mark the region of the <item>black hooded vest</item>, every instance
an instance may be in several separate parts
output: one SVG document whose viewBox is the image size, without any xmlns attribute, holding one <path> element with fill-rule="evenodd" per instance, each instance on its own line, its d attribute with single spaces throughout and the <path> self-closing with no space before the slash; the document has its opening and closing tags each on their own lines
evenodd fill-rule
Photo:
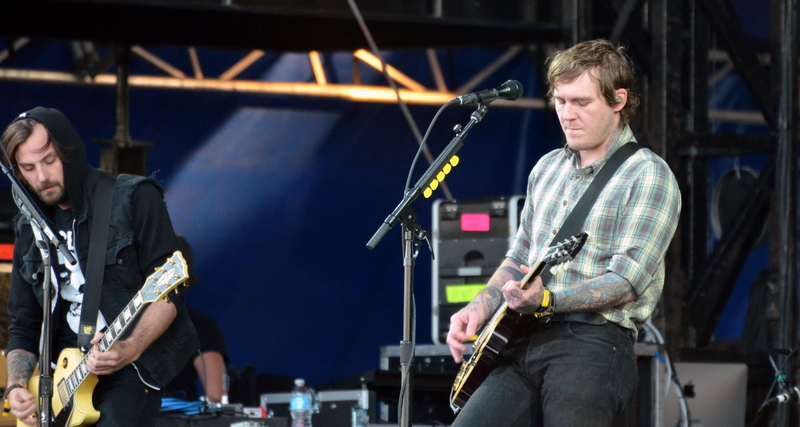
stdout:
<svg viewBox="0 0 800 427">
<path fill-rule="evenodd" d="M 116 318 L 143 285 L 146 278 L 157 267 L 163 264 L 178 246 L 162 198 L 153 197 L 149 206 L 136 207 L 138 211 L 144 210 L 158 218 L 160 234 L 156 237 L 165 243 L 158 245 L 158 253 L 138 253 L 136 242 L 143 236 L 135 236 L 132 202 L 136 191 L 143 186 L 155 186 L 159 196 L 163 197 L 163 190 L 155 179 L 123 174 L 117 178 L 114 190 L 100 306 L 100 310 L 108 322 Z M 41 320 L 43 263 L 27 218 L 20 214 L 15 220 L 15 243 L 12 288 L 9 297 L 8 309 L 13 323 L 9 328 L 9 351 L 19 347 L 37 354 Z M 93 205 L 93 195 L 102 172 L 87 165 L 83 142 L 63 115 L 56 110 L 37 107 L 24 115 L 44 124 L 65 156 L 63 160 L 65 184 L 76 223 L 75 228 L 75 243 L 81 268 L 85 271 Z M 147 372 L 156 385 L 163 386 L 184 367 L 199 346 L 196 334 L 181 298 L 173 293 L 169 297 L 179 312 L 167 329 L 141 356 L 135 364 Z M 42 207 L 46 216 L 53 207 Z M 126 330 L 128 334 L 134 329 L 135 323 Z M 62 349 L 54 348 L 54 356 Z"/>
</svg>

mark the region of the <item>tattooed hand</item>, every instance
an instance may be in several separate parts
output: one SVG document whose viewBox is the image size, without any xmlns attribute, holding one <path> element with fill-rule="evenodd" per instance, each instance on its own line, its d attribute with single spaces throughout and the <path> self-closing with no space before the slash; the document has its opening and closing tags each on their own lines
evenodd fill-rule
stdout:
<svg viewBox="0 0 800 427">
<path fill-rule="evenodd" d="M 449 330 L 446 341 L 450 348 L 451 353 L 456 363 L 461 363 L 463 352 L 467 349 L 464 343 L 475 339 L 475 336 L 486 321 L 503 303 L 503 292 L 501 291 L 503 284 L 513 280 L 519 281 L 529 269 L 525 266 L 521 266 L 507 257 L 489 280 L 485 288 L 466 306 L 452 316 Z"/>
<path fill-rule="evenodd" d="M 503 285 L 502 290 L 503 296 L 508 304 L 509 308 L 518 312 L 525 314 L 533 313 L 541 306 L 543 295 L 543 282 L 538 276 L 532 283 L 528 283 L 521 287 L 519 281 L 510 280 Z M 530 268 L 524 265 L 520 267 L 523 272 L 527 274 Z"/>
<path fill-rule="evenodd" d="M 36 364 L 37 358 L 33 353 L 20 349 L 16 349 L 9 352 L 6 356 L 6 361 L 8 372 L 8 378 L 7 387 L 13 384 L 20 384 L 26 386 Z M 36 417 L 37 403 L 37 398 L 30 393 L 25 387 L 18 387 L 11 390 L 8 394 L 8 401 L 11 414 L 16 417 L 23 423 L 29 426 L 35 426 L 39 423 Z"/>
<path fill-rule="evenodd" d="M 463 353 L 467 348 L 463 343 L 470 341 L 485 322 L 490 315 L 489 306 L 486 300 L 496 299 L 500 299 L 500 294 L 496 288 L 487 287 L 470 303 L 452 316 L 449 330 L 446 341 L 450 348 L 451 354 L 456 363 L 460 363 L 463 357 Z"/>
</svg>

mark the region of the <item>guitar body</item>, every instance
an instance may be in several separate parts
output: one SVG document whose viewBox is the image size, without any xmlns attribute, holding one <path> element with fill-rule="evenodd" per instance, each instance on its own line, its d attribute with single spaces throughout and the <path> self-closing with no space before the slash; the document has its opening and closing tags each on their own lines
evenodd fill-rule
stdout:
<svg viewBox="0 0 800 427">
<path fill-rule="evenodd" d="M 55 420 L 53 425 L 59 427 L 70 427 L 95 424 L 101 414 L 92 406 L 92 393 L 99 379 L 93 374 L 88 374 L 76 391 L 71 399 L 63 400 L 59 392 L 59 386 L 79 364 L 84 357 L 77 348 L 67 348 L 60 353 L 57 360 L 57 367 L 53 374 L 54 393 L 52 399 L 53 416 Z M 27 387 L 28 391 L 36 397 L 39 392 L 39 376 L 32 378 Z M 27 426 L 18 419 L 17 426 L 22 427 Z M 62 414 L 65 410 L 67 413 Z"/>
<path fill-rule="evenodd" d="M 93 350 L 84 355 L 76 348 L 63 349 L 56 361 L 57 367 L 53 375 L 52 417 L 54 418 L 52 425 L 60 427 L 69 427 L 95 424 L 101 414 L 92 406 L 92 394 L 98 382 L 97 376 L 88 372 L 85 359 Z M 166 263 L 147 278 L 144 285 L 115 320 L 108 325 L 106 331 L 96 345 L 101 353 L 109 350 L 146 305 L 164 298 L 188 278 L 188 271 L 186 262 L 180 251 L 175 251 Z M 38 396 L 40 379 L 36 376 L 28 383 L 28 389 L 33 395 Z M 18 420 L 17 427 L 23 427 L 26 425 Z"/>
<path fill-rule="evenodd" d="M 521 314 L 508 308 L 508 304 L 504 302 L 495 313 L 491 320 L 487 323 L 473 345 L 473 352 L 469 359 L 463 362 L 457 375 L 451 390 L 450 403 L 452 409 L 456 413 L 462 409 L 468 400 L 488 376 L 497 364 L 500 354 L 512 337 L 520 318 Z M 572 260 L 574 256 L 582 247 L 588 237 L 587 233 L 580 233 L 549 249 L 543 260 L 537 263 L 520 281 L 522 287 L 538 277 L 546 266 L 552 266 Z"/>
<path fill-rule="evenodd" d="M 451 395 L 451 404 L 459 409 L 463 407 L 471 396 L 488 376 L 497 364 L 501 352 L 511 338 L 520 318 L 518 313 L 507 308 L 505 303 L 498 311 L 476 341 L 473 347 L 473 352 L 469 359 L 463 361 L 459 373 L 456 378 Z"/>
</svg>

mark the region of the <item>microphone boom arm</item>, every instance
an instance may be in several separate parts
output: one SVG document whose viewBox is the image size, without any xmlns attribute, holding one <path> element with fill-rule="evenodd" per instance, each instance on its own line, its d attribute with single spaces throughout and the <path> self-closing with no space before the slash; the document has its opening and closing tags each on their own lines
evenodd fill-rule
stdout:
<svg viewBox="0 0 800 427">
<path fill-rule="evenodd" d="M 488 108 L 486 104 L 481 104 L 471 115 L 470 120 L 457 134 L 434 161 L 413 187 L 407 190 L 404 197 L 398 205 L 386 219 L 366 245 L 368 249 L 372 250 L 395 224 L 400 220 L 401 213 L 418 197 L 422 189 L 426 187 L 434 180 L 436 175 L 463 146 L 463 142 L 471 128 L 476 124 L 481 121 Z"/>
<path fill-rule="evenodd" d="M 13 173 L 11 169 L 0 162 L 3 172 L 9 179 L 12 185 L 12 196 L 21 213 L 25 215 L 35 226 L 39 228 L 53 246 L 54 246 L 70 265 L 74 265 L 77 261 L 70 252 L 66 244 L 59 234 L 55 233 L 36 204 L 33 201 L 28 193 Z"/>
</svg>

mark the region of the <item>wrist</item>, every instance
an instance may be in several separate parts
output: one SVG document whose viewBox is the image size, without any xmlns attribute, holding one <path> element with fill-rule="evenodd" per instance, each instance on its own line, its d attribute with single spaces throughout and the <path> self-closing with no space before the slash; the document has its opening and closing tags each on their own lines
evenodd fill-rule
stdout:
<svg viewBox="0 0 800 427">
<path fill-rule="evenodd" d="M 8 400 L 8 395 L 9 397 L 10 392 L 18 388 L 24 388 L 26 387 L 22 384 L 18 383 L 13 383 L 15 384 L 8 385 L 5 390 L 3 397 L 3 400 L 6 401 Z"/>
<path fill-rule="evenodd" d="M 535 317 L 540 318 L 552 316 L 555 312 L 555 296 L 552 292 L 545 288 L 543 291 L 543 295 L 542 302 L 539 308 L 533 313 Z"/>
</svg>

